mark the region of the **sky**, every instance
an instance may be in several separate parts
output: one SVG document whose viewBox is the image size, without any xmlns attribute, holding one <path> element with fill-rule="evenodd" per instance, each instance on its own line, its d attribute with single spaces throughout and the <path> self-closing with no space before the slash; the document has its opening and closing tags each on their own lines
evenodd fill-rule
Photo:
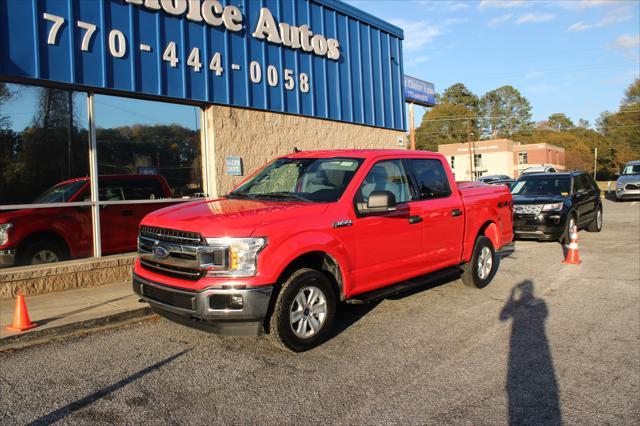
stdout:
<svg viewBox="0 0 640 426">
<path fill-rule="evenodd" d="M 525 0 L 483 1 L 439 0 L 349 0 L 350 4 L 404 29 L 404 74 L 435 83 L 436 92 L 442 92 L 450 85 L 461 82 L 479 96 L 504 85 L 511 85 L 520 91 L 532 104 L 532 118 L 538 122 L 557 112 L 566 113 L 575 123 L 579 118 L 587 119 L 593 125 L 601 112 L 617 110 L 626 88 L 640 75 L 640 0 L 581 0 L 565 1 Z M 420 123 L 425 108 L 416 107 L 416 128 Z"/>
</svg>

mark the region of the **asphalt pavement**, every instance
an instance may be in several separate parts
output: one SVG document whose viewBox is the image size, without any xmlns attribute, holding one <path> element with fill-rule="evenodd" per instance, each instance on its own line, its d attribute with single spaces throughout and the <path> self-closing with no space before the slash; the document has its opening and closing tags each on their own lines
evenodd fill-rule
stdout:
<svg viewBox="0 0 640 426">
<path fill-rule="evenodd" d="M 300 355 L 279 351 L 264 338 L 219 337 L 183 327 L 161 319 L 0 354 L 0 424 L 32 423 L 91 424 L 121 423 L 180 424 L 242 423 L 259 424 L 311 423 L 316 424 L 525 424 L 640 424 L 640 203 L 605 203 L 603 233 L 579 232 L 581 266 L 562 265 L 563 247 L 556 243 L 517 242 L 515 253 L 503 259 L 495 280 L 484 290 L 467 289 L 457 280 L 370 305 L 343 305 L 339 310 L 338 327 L 330 342 Z"/>
</svg>

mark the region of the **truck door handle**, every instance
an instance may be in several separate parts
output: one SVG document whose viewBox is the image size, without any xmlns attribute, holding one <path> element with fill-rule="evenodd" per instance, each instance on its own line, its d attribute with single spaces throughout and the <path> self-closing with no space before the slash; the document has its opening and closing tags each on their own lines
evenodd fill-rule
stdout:
<svg viewBox="0 0 640 426">
<path fill-rule="evenodd" d="M 423 218 L 420 216 L 409 216 L 409 218 L 408 220 L 410 224 L 415 224 L 419 223 L 423 221 Z"/>
<path fill-rule="evenodd" d="M 462 215 L 462 211 L 459 209 L 455 209 L 451 211 L 451 213 L 453 217 L 460 216 Z"/>
</svg>

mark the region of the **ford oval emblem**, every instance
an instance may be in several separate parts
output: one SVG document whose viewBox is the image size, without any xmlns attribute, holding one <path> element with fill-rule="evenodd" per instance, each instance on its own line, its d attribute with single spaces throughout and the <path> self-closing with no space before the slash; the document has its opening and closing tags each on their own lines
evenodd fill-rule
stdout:
<svg viewBox="0 0 640 426">
<path fill-rule="evenodd" d="M 154 246 L 152 250 L 154 257 L 161 259 L 165 259 L 169 257 L 169 253 L 170 254 L 168 250 L 161 246 Z"/>
</svg>

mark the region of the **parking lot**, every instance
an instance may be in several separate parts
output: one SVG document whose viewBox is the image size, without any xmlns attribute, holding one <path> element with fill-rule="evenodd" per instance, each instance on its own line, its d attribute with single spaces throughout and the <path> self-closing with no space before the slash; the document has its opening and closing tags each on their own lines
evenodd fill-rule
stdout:
<svg viewBox="0 0 640 426">
<path fill-rule="evenodd" d="M 155 423 L 202 424 L 206 423 L 419 424 L 461 423 L 478 424 L 528 423 L 533 424 L 638 424 L 640 419 L 640 202 L 605 202 L 603 233 L 579 232 L 581 266 L 562 265 L 563 249 L 558 243 L 517 242 L 515 252 L 502 260 L 496 279 L 484 290 L 465 289 L 457 280 L 368 306 L 346 305 L 339 310 L 338 328 L 329 342 L 309 352 L 298 354 L 280 352 L 263 338 L 227 338 L 206 334 L 158 319 L 131 326 L 0 354 L 0 422 L 6 424 L 61 421 L 65 423 Z"/>
</svg>

